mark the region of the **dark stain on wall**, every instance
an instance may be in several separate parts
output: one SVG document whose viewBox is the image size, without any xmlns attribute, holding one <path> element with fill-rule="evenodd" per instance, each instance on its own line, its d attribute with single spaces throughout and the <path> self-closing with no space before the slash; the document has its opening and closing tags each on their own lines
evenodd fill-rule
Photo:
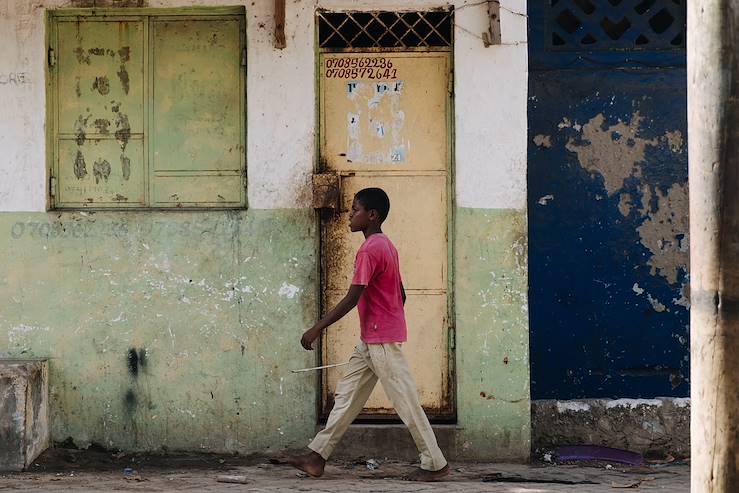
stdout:
<svg viewBox="0 0 739 493">
<path fill-rule="evenodd" d="M 129 94 L 130 84 L 129 75 L 126 69 L 125 65 L 121 64 L 120 69 L 117 74 L 124 90 L 125 94 Z"/>
<path fill-rule="evenodd" d="M 86 128 L 90 115 L 86 117 L 79 115 L 74 125 L 76 143 L 81 146 L 84 145 L 86 138 Z"/>
<path fill-rule="evenodd" d="M 121 47 L 118 51 L 118 54 L 120 58 L 121 63 L 129 62 L 130 58 L 130 47 L 128 46 L 123 46 L 125 47 Z"/>
<path fill-rule="evenodd" d="M 127 365 L 129 374 L 133 377 L 138 377 L 139 373 L 144 371 L 147 366 L 147 359 L 146 350 L 142 348 L 137 350 L 136 348 L 129 348 L 127 355 Z"/>
<path fill-rule="evenodd" d="M 130 179 L 130 175 L 131 167 L 130 158 L 129 158 L 123 154 L 121 154 L 120 159 L 121 163 L 122 173 L 123 179 L 127 181 Z"/>
<path fill-rule="evenodd" d="M 107 181 L 111 173 L 111 165 L 107 160 L 103 159 L 98 159 L 93 165 L 93 173 L 95 180 L 96 185 L 101 181 Z"/>
<path fill-rule="evenodd" d="M 124 408 L 128 414 L 133 414 L 137 405 L 137 398 L 135 394 L 131 388 L 126 393 L 124 397 Z"/>
<path fill-rule="evenodd" d="M 118 112 L 116 118 L 115 124 L 117 129 L 115 132 L 115 136 L 118 142 L 121 146 L 122 151 L 124 151 L 131 136 L 131 130 L 129 120 L 127 115 L 120 112 Z"/>
<path fill-rule="evenodd" d="M 111 123 L 108 119 L 106 119 L 100 118 L 102 119 L 97 119 L 94 121 L 94 125 L 97 129 L 100 134 L 104 135 L 108 135 L 109 131 L 107 130 Z"/>
<path fill-rule="evenodd" d="M 80 46 L 76 47 L 78 48 L 75 48 L 74 52 L 77 58 L 79 64 L 85 64 L 90 65 L 91 62 L 90 57 L 84 49 Z"/>
<path fill-rule="evenodd" d="M 87 174 L 86 165 L 85 161 L 84 156 L 80 150 L 78 150 L 76 156 L 74 164 L 74 173 L 77 179 L 83 179 Z"/>
<path fill-rule="evenodd" d="M 97 90 L 101 95 L 105 95 L 109 93 L 110 89 L 109 80 L 105 75 L 100 77 L 96 77 L 92 85 L 92 89 L 93 91 Z"/>
<path fill-rule="evenodd" d="M 133 376 L 137 378 L 139 369 L 139 361 L 138 354 L 135 348 L 131 348 L 128 352 L 127 358 L 128 366 L 128 372 Z"/>
<path fill-rule="evenodd" d="M 145 349 L 139 349 L 138 354 L 138 356 L 139 366 L 142 371 L 146 369 L 148 361 L 147 358 L 147 354 Z"/>
</svg>

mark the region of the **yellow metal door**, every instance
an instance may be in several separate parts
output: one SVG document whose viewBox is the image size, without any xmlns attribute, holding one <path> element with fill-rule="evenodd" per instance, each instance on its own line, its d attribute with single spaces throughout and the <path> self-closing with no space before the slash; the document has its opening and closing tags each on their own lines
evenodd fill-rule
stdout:
<svg viewBox="0 0 739 493">
<path fill-rule="evenodd" d="M 323 54 L 320 60 L 320 89 L 321 161 L 324 172 L 335 172 L 340 175 L 341 195 L 339 212 L 322 222 L 323 310 L 331 309 L 345 294 L 352 279 L 354 254 L 364 240 L 363 235 L 349 232 L 348 215 L 354 193 L 365 187 L 382 187 L 390 196 L 391 212 L 382 228 L 395 244 L 400 254 L 401 271 L 407 295 L 408 341 L 403 348 L 418 384 L 422 405 L 431 416 L 444 416 L 452 413 L 449 382 L 447 262 L 449 136 L 448 127 L 450 58 L 447 52 Z M 356 310 L 325 332 L 323 340 L 323 360 L 327 364 L 347 361 L 359 338 L 359 325 Z M 363 415 L 376 416 L 394 414 L 391 404 L 379 384 L 367 403 Z M 341 367 L 327 371 L 323 383 L 323 414 L 331 410 L 333 392 L 344 371 Z"/>
</svg>

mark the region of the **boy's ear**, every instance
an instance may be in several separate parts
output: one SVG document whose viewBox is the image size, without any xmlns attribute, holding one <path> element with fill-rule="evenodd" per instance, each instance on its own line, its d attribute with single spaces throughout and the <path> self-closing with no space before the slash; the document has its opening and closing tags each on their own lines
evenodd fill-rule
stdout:
<svg viewBox="0 0 739 493">
<path fill-rule="evenodd" d="M 378 221 L 380 217 L 379 212 L 375 209 L 370 209 L 368 212 L 369 219 L 373 221 Z"/>
</svg>

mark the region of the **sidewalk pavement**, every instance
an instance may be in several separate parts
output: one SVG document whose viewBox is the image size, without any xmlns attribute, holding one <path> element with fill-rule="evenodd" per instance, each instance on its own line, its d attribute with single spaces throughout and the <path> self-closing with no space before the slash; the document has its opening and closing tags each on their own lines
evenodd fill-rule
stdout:
<svg viewBox="0 0 739 493">
<path fill-rule="evenodd" d="M 688 493 L 690 489 L 690 469 L 686 463 L 654 464 L 643 467 L 623 467 L 617 464 L 595 463 L 580 465 L 474 463 L 451 463 L 451 475 L 441 483 L 412 483 L 400 479 L 416 467 L 412 464 L 378 458 L 330 462 L 323 477 L 318 479 L 309 478 L 288 466 L 270 464 L 266 457 L 248 457 L 225 455 L 190 455 L 164 456 L 112 454 L 102 451 L 84 451 L 54 448 L 40 457 L 29 471 L 18 473 L 0 473 L 0 491 L 40 490 L 45 491 L 137 491 L 302 492 L 370 493 L 387 492 L 433 492 L 466 493 L 489 492 L 522 493 L 579 492 L 588 493 L 617 492 L 623 489 L 677 493 Z M 218 476 L 243 476 L 245 483 L 239 484 L 217 482 Z"/>
</svg>

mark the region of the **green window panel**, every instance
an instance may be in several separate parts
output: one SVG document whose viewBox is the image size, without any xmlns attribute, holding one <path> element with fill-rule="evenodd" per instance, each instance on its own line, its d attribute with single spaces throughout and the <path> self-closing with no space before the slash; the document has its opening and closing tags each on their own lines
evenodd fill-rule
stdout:
<svg viewBox="0 0 739 493">
<path fill-rule="evenodd" d="M 214 9 L 184 9 L 66 10 L 52 11 L 49 16 L 49 91 L 50 201 L 52 208 L 237 208 L 246 206 L 245 159 L 245 25 L 243 8 L 218 8 Z"/>
</svg>

